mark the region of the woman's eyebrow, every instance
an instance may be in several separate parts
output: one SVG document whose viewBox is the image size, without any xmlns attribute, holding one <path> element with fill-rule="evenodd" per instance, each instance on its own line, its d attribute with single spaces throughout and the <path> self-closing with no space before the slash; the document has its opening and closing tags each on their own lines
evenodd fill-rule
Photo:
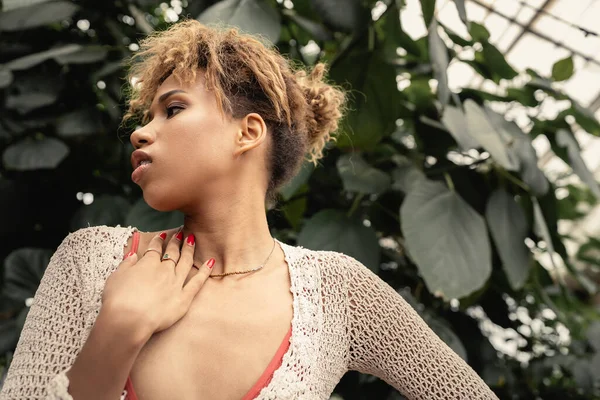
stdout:
<svg viewBox="0 0 600 400">
<path fill-rule="evenodd" d="M 188 93 L 183 90 L 179 89 L 174 89 L 163 94 L 159 97 L 157 103 L 159 104 L 163 102 L 169 97 L 175 94 L 180 93 Z M 153 114 L 149 109 L 148 114 L 147 114 L 150 120 L 153 118 Z"/>
</svg>

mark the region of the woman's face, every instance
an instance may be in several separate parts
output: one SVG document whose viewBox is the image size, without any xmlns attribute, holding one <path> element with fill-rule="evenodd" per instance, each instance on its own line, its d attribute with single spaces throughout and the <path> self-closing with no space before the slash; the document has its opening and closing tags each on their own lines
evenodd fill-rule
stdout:
<svg viewBox="0 0 600 400">
<path fill-rule="evenodd" d="M 205 88 L 203 74 L 199 73 L 196 83 L 182 86 L 170 75 L 157 90 L 150 109 L 149 123 L 133 132 L 130 139 L 135 149 L 141 150 L 149 156 L 151 163 L 137 170 L 132 175 L 132 179 L 142 188 L 146 202 L 152 207 L 161 211 L 180 209 L 197 202 L 202 194 L 218 185 L 222 185 L 225 177 L 231 177 L 235 172 L 235 159 L 236 141 L 239 137 L 242 124 L 232 118 L 222 116 L 218 108 L 215 96 Z M 132 159 L 134 170 L 139 162 L 135 158 L 140 152 L 134 152 Z"/>
</svg>

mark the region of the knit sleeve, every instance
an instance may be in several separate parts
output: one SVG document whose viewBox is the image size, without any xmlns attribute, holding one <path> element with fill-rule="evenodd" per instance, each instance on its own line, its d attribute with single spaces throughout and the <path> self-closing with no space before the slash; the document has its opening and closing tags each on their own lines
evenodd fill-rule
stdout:
<svg viewBox="0 0 600 400">
<path fill-rule="evenodd" d="M 344 263 L 348 271 L 348 304 L 350 351 L 348 369 L 375 375 L 394 387 L 409 399 L 447 400 L 454 399 L 498 399 L 495 395 L 476 373 L 430 329 L 413 308 L 389 285 L 358 261 L 349 256 L 343 255 L 348 261 Z"/>
<path fill-rule="evenodd" d="M 22 331 L 5 381 L 0 394 L 0 400 L 31 400 L 36 399 L 59 400 L 73 400 L 68 393 L 68 379 L 65 374 L 73 363 L 79 351 L 85 324 L 82 276 L 81 269 L 86 261 L 87 255 L 85 251 L 91 244 L 90 228 L 85 228 L 70 234 L 64 239 L 52 256 L 37 290 Z"/>
</svg>

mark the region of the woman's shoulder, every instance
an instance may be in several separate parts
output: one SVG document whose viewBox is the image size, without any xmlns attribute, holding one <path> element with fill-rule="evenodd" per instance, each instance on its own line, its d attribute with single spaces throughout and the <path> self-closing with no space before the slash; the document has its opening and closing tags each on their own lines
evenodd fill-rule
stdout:
<svg viewBox="0 0 600 400">
<path fill-rule="evenodd" d="M 114 226 L 99 225 L 82 228 L 68 234 L 60 245 L 75 256 L 80 255 L 88 256 L 92 253 L 110 255 L 115 255 L 123 251 L 124 247 L 130 242 L 132 234 L 138 229 L 132 226 L 122 227 L 120 225 Z M 109 249 L 114 249 L 111 251 L 105 252 Z"/>
</svg>

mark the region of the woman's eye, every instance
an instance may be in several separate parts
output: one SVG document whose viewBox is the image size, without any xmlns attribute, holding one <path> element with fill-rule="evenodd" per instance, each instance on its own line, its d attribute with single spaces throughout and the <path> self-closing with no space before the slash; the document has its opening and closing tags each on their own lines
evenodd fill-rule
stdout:
<svg viewBox="0 0 600 400">
<path fill-rule="evenodd" d="M 167 114 L 167 118 L 169 118 L 178 113 L 178 112 L 176 113 L 173 111 L 178 110 L 182 110 L 183 108 L 183 107 L 175 105 L 174 105 L 166 108 Z"/>
</svg>

